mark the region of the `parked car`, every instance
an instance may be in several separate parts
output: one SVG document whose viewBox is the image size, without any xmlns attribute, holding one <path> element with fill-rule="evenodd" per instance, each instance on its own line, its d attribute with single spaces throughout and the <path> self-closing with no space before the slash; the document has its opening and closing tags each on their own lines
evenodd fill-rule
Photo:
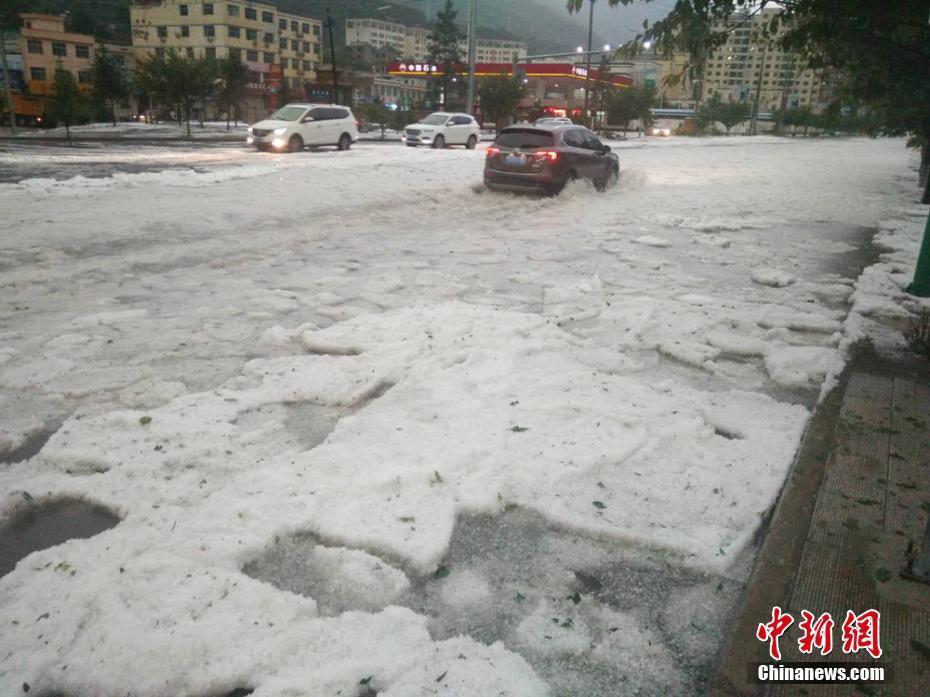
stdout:
<svg viewBox="0 0 930 697">
<path fill-rule="evenodd" d="M 249 127 L 247 142 L 260 150 L 273 150 L 295 152 L 307 146 L 335 146 L 342 150 L 348 150 L 359 137 L 358 122 L 349 107 L 334 105 L 293 103 L 282 107 L 266 119 Z"/>
<path fill-rule="evenodd" d="M 480 127 L 472 116 L 462 113 L 454 113 L 436 112 L 426 117 L 417 123 L 409 125 L 404 129 L 404 140 L 409 147 L 424 145 L 439 149 L 451 145 L 463 145 L 469 149 L 474 149 L 480 138 Z"/>
<path fill-rule="evenodd" d="M 671 129 L 666 127 L 653 127 L 651 130 L 651 134 L 654 136 L 667 137 L 671 135 Z"/>
<path fill-rule="evenodd" d="M 487 151 L 484 174 L 484 181 L 487 187 L 493 190 L 541 192 L 550 195 L 559 194 L 568 181 L 578 179 L 591 180 L 599 191 L 604 191 L 619 175 L 619 160 L 610 147 L 602 143 L 592 131 L 579 126 L 544 126 L 513 126 L 503 129 Z"/>
<path fill-rule="evenodd" d="M 533 123 L 536 125 L 574 125 L 574 122 L 570 118 L 564 117 L 543 117 L 538 119 Z"/>
</svg>

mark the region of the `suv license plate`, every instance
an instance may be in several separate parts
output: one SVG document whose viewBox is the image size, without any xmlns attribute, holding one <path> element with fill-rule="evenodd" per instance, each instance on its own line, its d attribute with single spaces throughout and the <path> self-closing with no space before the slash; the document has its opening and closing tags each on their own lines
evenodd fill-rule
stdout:
<svg viewBox="0 0 930 697">
<path fill-rule="evenodd" d="M 505 164 L 513 166 L 524 166 L 526 163 L 526 158 L 524 155 L 514 154 L 510 154 L 505 157 Z"/>
</svg>

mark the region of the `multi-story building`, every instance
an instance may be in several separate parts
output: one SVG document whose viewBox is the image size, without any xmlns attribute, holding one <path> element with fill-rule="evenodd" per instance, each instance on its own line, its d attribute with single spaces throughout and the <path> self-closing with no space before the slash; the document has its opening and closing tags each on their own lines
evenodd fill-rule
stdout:
<svg viewBox="0 0 930 697">
<path fill-rule="evenodd" d="M 72 72 L 82 91 L 89 92 L 92 88 L 92 68 L 95 52 L 95 40 L 93 36 L 74 33 L 65 31 L 65 17 L 39 14 L 22 14 L 23 26 L 20 33 L 20 47 L 23 75 L 31 94 L 46 95 L 51 93 L 55 70 L 62 69 Z"/>
<path fill-rule="evenodd" d="M 348 47 L 361 46 L 369 46 L 379 49 L 390 47 L 396 51 L 402 59 L 423 61 L 428 55 L 428 46 L 431 29 L 417 26 L 411 26 L 370 18 L 351 18 L 346 20 L 346 43 Z M 515 40 L 483 38 L 479 36 L 476 42 L 476 62 L 510 62 L 514 56 L 523 57 L 527 55 L 527 42 Z M 463 56 L 467 54 L 467 41 L 463 40 L 460 45 Z"/>
<path fill-rule="evenodd" d="M 260 93 L 276 86 L 283 79 L 290 89 L 299 91 L 315 78 L 315 65 L 321 60 L 322 24 L 320 20 L 279 11 L 275 6 L 247 0 L 134 0 L 131 10 L 132 40 L 134 51 L 140 60 L 152 55 L 163 55 L 165 51 L 174 50 L 190 57 L 208 57 L 220 59 L 232 55 L 243 61 L 254 74 L 254 91 Z"/>
<path fill-rule="evenodd" d="M 675 53 L 670 58 L 653 51 L 647 51 L 630 58 L 626 58 L 619 62 L 611 62 L 610 71 L 615 74 L 626 75 L 633 79 L 634 84 L 654 88 L 658 105 L 673 108 L 693 108 L 700 95 L 700 84 L 692 81 L 689 77 L 688 71 L 690 63 L 688 53 Z"/>
<path fill-rule="evenodd" d="M 758 93 L 760 112 L 786 108 L 809 107 L 816 111 L 822 110 L 827 95 L 824 75 L 807 68 L 797 55 L 784 51 L 772 38 L 763 36 L 762 29 L 779 10 L 768 9 L 753 15 L 735 15 L 725 22 L 719 22 L 714 28 L 728 32 L 727 43 L 707 58 L 704 68 L 702 95 L 705 100 L 716 94 L 724 99 L 754 103 Z"/>
</svg>

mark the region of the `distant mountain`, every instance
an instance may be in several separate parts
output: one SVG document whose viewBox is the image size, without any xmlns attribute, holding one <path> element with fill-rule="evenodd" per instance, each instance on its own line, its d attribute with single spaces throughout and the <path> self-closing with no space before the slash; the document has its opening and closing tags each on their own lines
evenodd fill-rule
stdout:
<svg viewBox="0 0 930 697">
<path fill-rule="evenodd" d="M 501 29 L 526 40 L 531 54 L 572 51 L 576 47 L 587 43 L 587 21 L 576 15 L 569 15 L 564 0 L 559 0 L 555 3 L 538 0 L 478 0 L 478 25 Z M 463 20 L 467 15 L 469 0 L 452 0 Z M 604 45 L 599 33 L 595 31 L 595 45 Z M 441 0 L 432 0 L 433 8 L 441 7 Z"/>
<path fill-rule="evenodd" d="M 0 22 L 7 27 L 18 26 L 18 13 L 41 13 L 61 15 L 67 13 L 66 25 L 69 30 L 79 33 L 92 35 L 100 39 L 125 43 L 130 43 L 130 25 L 129 0 L 0 0 Z"/>
</svg>

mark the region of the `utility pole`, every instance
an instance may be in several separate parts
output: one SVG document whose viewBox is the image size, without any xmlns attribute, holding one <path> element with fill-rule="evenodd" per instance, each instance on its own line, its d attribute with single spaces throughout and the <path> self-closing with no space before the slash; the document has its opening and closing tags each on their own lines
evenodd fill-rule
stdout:
<svg viewBox="0 0 930 697">
<path fill-rule="evenodd" d="M 589 20 L 586 64 L 585 87 L 583 118 L 587 120 L 589 127 L 593 127 L 593 122 L 588 112 L 589 108 L 590 81 L 591 69 L 591 56 L 593 37 L 593 13 L 595 0 L 590 0 L 589 13 Z"/>
<path fill-rule="evenodd" d="M 328 7 L 326 9 L 326 18 L 331 52 L 332 74 L 332 82 L 333 82 L 331 103 L 338 104 L 338 76 L 336 60 L 334 36 L 334 21 L 330 15 L 330 11 Z"/>
<path fill-rule="evenodd" d="M 469 115 L 473 114 L 475 98 L 476 49 L 477 37 L 477 0 L 470 0 L 469 6 L 468 27 L 468 49 L 467 53 L 468 65 L 468 75 L 467 94 L 466 111 Z"/>
<path fill-rule="evenodd" d="M 795 66 L 793 53 L 789 53 L 786 57 L 789 59 L 788 64 L 788 68 L 789 74 L 787 79 L 783 78 L 783 84 L 782 105 L 779 117 L 778 131 L 780 135 L 783 135 L 785 115 L 788 107 L 788 102 L 792 88 L 793 90 L 794 72 Z"/>
<path fill-rule="evenodd" d="M 756 93 L 754 97 L 754 102 L 750 126 L 750 135 L 756 135 L 756 129 L 759 111 L 764 72 L 767 52 L 767 44 L 764 43 L 759 73 L 757 83 Z"/>
<path fill-rule="evenodd" d="M 0 25 L 0 68 L 2 68 L 2 75 L 5 87 L 6 98 L 10 121 L 11 135 L 17 135 L 15 110 L 12 92 L 10 73 L 7 63 L 5 48 L 5 43 L 2 25 Z"/>
</svg>

